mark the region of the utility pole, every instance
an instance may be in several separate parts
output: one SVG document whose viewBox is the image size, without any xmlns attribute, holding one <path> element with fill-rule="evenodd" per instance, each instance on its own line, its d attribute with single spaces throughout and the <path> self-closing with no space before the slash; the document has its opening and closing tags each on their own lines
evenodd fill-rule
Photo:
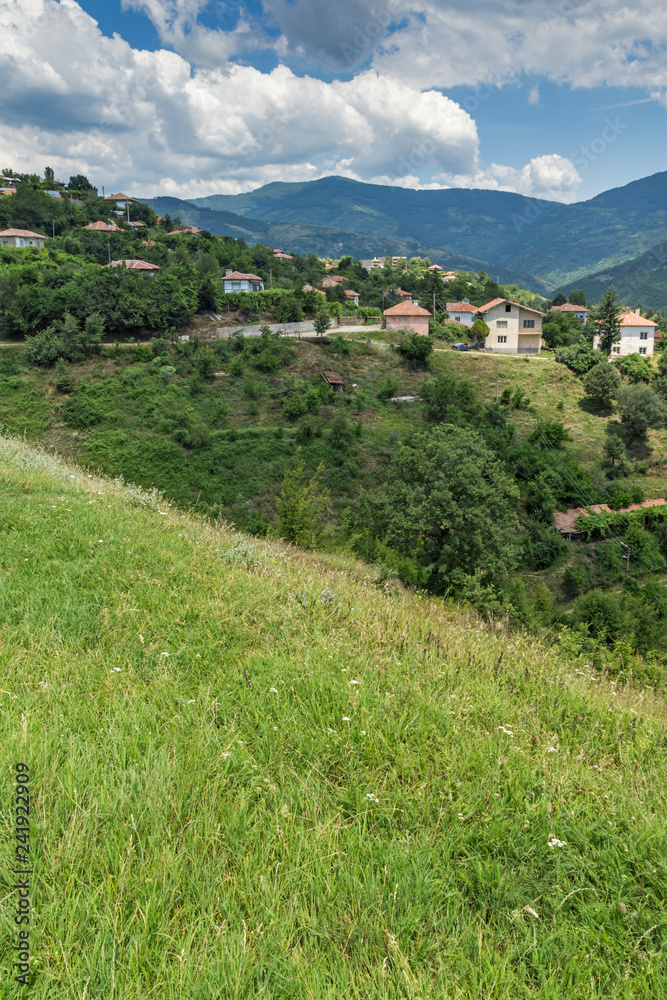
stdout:
<svg viewBox="0 0 667 1000">
<path fill-rule="evenodd" d="M 272 268 L 269 269 L 270 277 L 270 288 L 272 288 Z"/>
<path fill-rule="evenodd" d="M 629 573 L 629 566 L 631 549 L 625 542 L 621 542 L 622 547 L 626 550 L 626 577 Z"/>
<path fill-rule="evenodd" d="M 437 293 L 433 292 L 433 316 L 435 320 L 436 312 L 436 294 Z"/>
<path fill-rule="evenodd" d="M 499 361 L 497 361 L 496 387 L 496 404 L 498 404 L 499 400 Z"/>
</svg>

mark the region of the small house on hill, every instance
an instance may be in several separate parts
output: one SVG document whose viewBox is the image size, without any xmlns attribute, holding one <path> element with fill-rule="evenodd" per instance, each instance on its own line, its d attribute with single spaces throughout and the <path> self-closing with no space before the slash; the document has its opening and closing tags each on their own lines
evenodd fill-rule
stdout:
<svg viewBox="0 0 667 1000">
<path fill-rule="evenodd" d="M 119 231 L 119 227 L 112 223 L 108 223 L 104 221 L 95 221 L 97 222 L 92 222 L 83 227 L 86 230 L 98 232 L 110 233 Z"/>
<path fill-rule="evenodd" d="M 225 293 L 241 292 L 258 292 L 264 290 L 263 280 L 258 276 L 254 274 L 237 272 L 228 269 L 226 274 L 223 279 L 223 288 Z"/>
<path fill-rule="evenodd" d="M 587 321 L 588 313 L 587 307 L 570 303 L 566 303 L 558 306 L 552 306 L 553 310 L 561 312 L 567 315 L 574 315 L 582 324 Z"/>
<path fill-rule="evenodd" d="M 585 507 L 570 509 L 564 512 L 556 510 L 554 514 L 553 524 L 555 529 L 569 540 L 581 537 L 583 533 L 578 523 L 579 519 L 588 517 L 593 514 L 608 513 L 623 514 L 652 508 L 665 506 L 667 502 L 664 498 L 646 500 L 640 503 L 631 505 L 620 510 L 614 511 L 606 504 L 598 504 Z"/>
<path fill-rule="evenodd" d="M 344 393 L 344 383 L 342 379 L 334 373 L 328 372 L 322 372 L 322 378 L 333 392 L 338 393 Z"/>
<path fill-rule="evenodd" d="M 312 292 L 324 296 L 327 294 L 323 291 L 309 284 L 306 284 L 301 288 L 304 293 Z"/>
<path fill-rule="evenodd" d="M 345 293 L 346 299 L 351 302 L 356 306 L 358 306 L 360 297 L 359 293 L 353 290 L 346 290 Z"/>
<path fill-rule="evenodd" d="M 627 311 L 619 316 L 621 339 L 612 346 L 612 356 L 621 357 L 636 353 L 647 356 L 652 356 L 654 352 L 655 340 L 657 325 L 654 321 L 642 317 L 638 309 L 634 311 Z M 596 334 L 594 338 L 594 349 L 598 348 L 600 335 Z"/>
<path fill-rule="evenodd" d="M 428 336 L 430 331 L 429 323 L 432 313 L 412 302 L 402 302 L 384 311 L 387 329 L 407 329 L 424 336 Z"/>
<path fill-rule="evenodd" d="M 23 248 L 28 247 L 44 248 L 47 236 L 30 231 L 18 229 L 8 229 L 0 232 L 0 245 L 7 247 Z"/>
<path fill-rule="evenodd" d="M 446 310 L 449 316 L 450 321 L 457 322 L 469 328 L 472 326 L 477 314 L 477 308 L 470 305 L 468 299 L 461 302 L 446 302 Z"/>
</svg>

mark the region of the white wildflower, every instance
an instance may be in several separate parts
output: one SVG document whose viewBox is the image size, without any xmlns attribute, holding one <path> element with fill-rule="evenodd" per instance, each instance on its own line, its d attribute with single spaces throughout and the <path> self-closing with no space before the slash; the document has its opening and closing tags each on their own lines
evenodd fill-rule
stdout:
<svg viewBox="0 0 667 1000">
<path fill-rule="evenodd" d="M 552 848 L 556 847 L 561 848 L 567 846 L 565 842 L 560 840 L 553 834 L 549 834 L 548 843 L 548 847 Z"/>
<path fill-rule="evenodd" d="M 379 799 L 372 793 L 367 793 L 365 797 L 366 799 L 371 801 L 374 803 L 379 803 Z"/>
<path fill-rule="evenodd" d="M 115 668 L 111 668 L 111 671 L 109 672 L 121 672 L 121 668 L 117 667 Z"/>
<path fill-rule="evenodd" d="M 273 687 L 271 689 L 270 687 L 270 692 L 278 694 L 279 693 L 277 689 Z"/>
<path fill-rule="evenodd" d="M 344 716 L 343 718 L 342 716 L 342 721 L 351 721 L 349 717 Z"/>
<path fill-rule="evenodd" d="M 502 725 L 497 728 L 500 730 L 510 737 L 514 736 L 513 732 L 512 732 L 503 725 Z"/>
<path fill-rule="evenodd" d="M 350 680 L 350 685 L 358 686 L 361 683 L 357 680 L 352 680 L 351 682 Z"/>
<path fill-rule="evenodd" d="M 548 747 L 548 751 L 546 752 L 553 753 L 558 753 L 557 748 L 553 747 Z"/>
</svg>

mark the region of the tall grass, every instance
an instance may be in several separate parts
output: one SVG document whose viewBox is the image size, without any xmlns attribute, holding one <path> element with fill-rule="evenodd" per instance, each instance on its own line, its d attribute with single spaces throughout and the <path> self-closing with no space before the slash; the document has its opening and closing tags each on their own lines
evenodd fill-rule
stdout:
<svg viewBox="0 0 667 1000">
<path fill-rule="evenodd" d="M 178 513 L 156 494 L 90 477 L 13 440 L 0 440 L 0 750 L 3 780 L 1 850 L 7 868 L 13 851 L 12 767 L 25 759 L 34 774 L 31 838 L 34 857 L 31 998 L 131 998 L 466 998 L 660 997 L 667 987 L 665 776 L 667 741 L 665 704 L 649 690 L 622 689 L 577 663 L 446 604 L 376 586 L 366 567 L 257 542 Z M 1 997 L 17 995 L 10 968 L 15 898 L 9 883 L 2 900 Z"/>
</svg>

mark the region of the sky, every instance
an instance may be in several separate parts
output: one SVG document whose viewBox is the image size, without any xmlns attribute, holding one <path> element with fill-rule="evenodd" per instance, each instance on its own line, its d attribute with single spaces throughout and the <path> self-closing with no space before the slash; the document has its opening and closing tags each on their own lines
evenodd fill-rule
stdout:
<svg viewBox="0 0 667 1000">
<path fill-rule="evenodd" d="M 82 172 L 98 187 L 144 197 L 163 195 L 188 198 L 248 191 L 274 181 L 304 181 L 334 174 L 368 182 L 423 189 L 457 187 L 498 189 L 570 204 L 667 168 L 667 4 L 647 0 L 465 0 L 187 0 L 0 0 L 0 166 L 40 173 L 49 164 L 61 180 Z"/>
</svg>

